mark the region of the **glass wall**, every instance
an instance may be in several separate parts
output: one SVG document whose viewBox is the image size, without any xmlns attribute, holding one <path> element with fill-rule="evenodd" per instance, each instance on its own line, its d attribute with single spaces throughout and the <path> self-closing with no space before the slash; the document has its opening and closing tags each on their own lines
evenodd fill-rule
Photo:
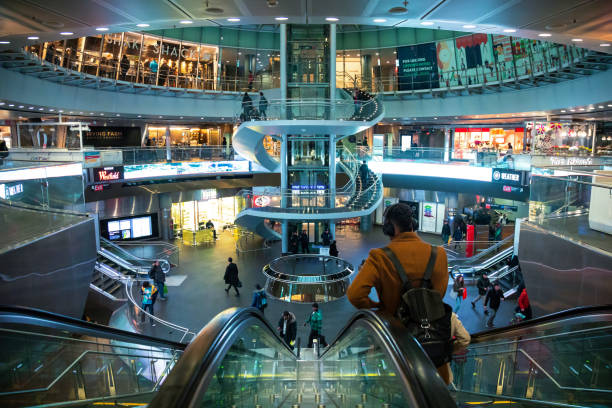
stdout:
<svg viewBox="0 0 612 408">
<path fill-rule="evenodd" d="M 66 68 L 115 80 L 122 80 L 144 84 L 191 89 L 232 91 L 239 92 L 278 88 L 280 84 L 280 60 L 277 33 L 218 28 L 211 34 L 212 27 L 193 30 L 162 30 L 156 35 L 132 32 L 118 33 L 64 40 L 28 46 L 27 50 L 35 54 L 44 61 Z M 406 40 L 386 41 L 387 30 L 382 30 L 377 37 L 368 33 L 361 42 L 345 33 L 338 33 L 339 50 L 336 55 L 336 79 L 338 88 L 359 88 L 371 91 L 419 91 L 466 88 L 522 79 L 531 79 L 562 68 L 578 61 L 586 51 L 576 47 L 502 35 L 468 34 L 447 31 L 442 35 L 412 35 Z M 287 73 L 290 84 L 327 83 L 327 64 L 323 57 L 328 54 L 327 42 L 319 41 L 327 35 L 326 26 L 290 26 L 288 42 L 289 59 Z M 390 44 L 401 44 L 415 40 L 411 45 L 389 47 Z M 312 46 L 317 40 L 320 46 Z"/>
</svg>

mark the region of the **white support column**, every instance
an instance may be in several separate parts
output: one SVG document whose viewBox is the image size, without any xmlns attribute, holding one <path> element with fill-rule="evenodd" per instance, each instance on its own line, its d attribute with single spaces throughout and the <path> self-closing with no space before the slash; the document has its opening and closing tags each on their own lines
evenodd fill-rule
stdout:
<svg viewBox="0 0 612 408">
<path fill-rule="evenodd" d="M 166 158 L 167 162 L 170 162 L 172 160 L 171 157 L 171 136 L 170 127 L 168 126 L 166 126 L 166 131 L 165 135 L 166 141 Z"/>
<path fill-rule="evenodd" d="M 452 128 L 448 127 L 444 129 L 444 162 L 448 162 L 450 158 L 451 135 L 451 129 Z"/>
<path fill-rule="evenodd" d="M 330 92 L 330 103 L 331 107 L 330 112 L 330 119 L 335 119 L 335 110 L 336 88 L 336 24 L 330 24 L 329 38 L 330 64 L 329 62 L 330 70 L 329 74 Z"/>
<path fill-rule="evenodd" d="M 281 117 L 282 119 L 286 118 L 286 109 L 287 89 L 287 24 L 281 24 L 280 27 L 280 82 L 281 104 Z"/>
</svg>

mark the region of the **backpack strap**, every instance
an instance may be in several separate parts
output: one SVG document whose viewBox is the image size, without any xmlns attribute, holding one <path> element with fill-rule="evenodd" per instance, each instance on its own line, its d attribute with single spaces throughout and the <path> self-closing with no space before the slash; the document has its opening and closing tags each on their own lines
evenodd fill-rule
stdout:
<svg viewBox="0 0 612 408">
<path fill-rule="evenodd" d="M 403 287 L 408 283 L 411 284 L 411 282 L 406 273 L 405 270 L 392 250 L 388 247 L 381 248 L 385 253 L 394 266 L 394 267 L 402 282 Z"/>
<path fill-rule="evenodd" d="M 433 269 L 435 265 L 438 251 L 438 247 L 433 245 L 431 247 L 430 253 L 430 257 L 424 274 L 421 287 L 425 287 L 425 285 L 431 286 L 431 277 L 433 273 Z"/>
</svg>

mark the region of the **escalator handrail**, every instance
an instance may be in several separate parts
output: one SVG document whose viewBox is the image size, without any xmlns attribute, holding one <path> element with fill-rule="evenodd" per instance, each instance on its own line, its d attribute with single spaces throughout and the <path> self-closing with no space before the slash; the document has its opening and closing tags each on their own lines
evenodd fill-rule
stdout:
<svg viewBox="0 0 612 408">
<path fill-rule="evenodd" d="M 173 349 L 182 351 L 186 348 L 185 344 L 175 342 L 146 335 L 126 331 L 94 323 L 81 320 L 67 316 L 34 308 L 20 306 L 0 305 L 0 323 L 17 323 L 54 328 L 63 330 L 67 330 L 72 333 L 76 333 L 108 338 L 113 340 L 125 342 L 135 342 L 139 344 Z"/>
<path fill-rule="evenodd" d="M 325 351 L 321 355 L 321 359 L 333 352 L 334 346 L 340 342 L 350 331 L 358 321 L 365 321 L 385 343 L 404 383 L 410 389 L 414 391 L 417 384 L 419 393 L 414 395 L 421 400 L 417 402 L 419 407 L 456 407 L 455 403 L 442 379 L 438 374 L 435 367 L 421 346 L 414 337 L 407 333 L 406 328 L 397 319 L 366 309 L 361 309 L 354 314 Z"/>
<path fill-rule="evenodd" d="M 259 310 L 255 308 L 239 308 L 234 307 L 226 310 L 216 315 L 197 335 L 190 343 L 155 397 L 147 407 L 153 408 L 158 407 L 188 407 L 193 405 L 198 397 L 204 393 L 215 372 L 217 365 L 221 362 L 232 345 L 235 338 L 247 324 L 253 321 L 266 328 L 268 332 L 277 338 L 279 347 L 284 349 L 295 359 L 294 354 L 281 338 Z"/>
<path fill-rule="evenodd" d="M 547 323 L 556 322 L 560 320 L 578 317 L 589 314 L 605 312 L 612 313 L 612 304 L 607 305 L 591 306 L 583 306 L 565 310 L 540 317 L 523 321 L 513 325 L 509 326 L 495 328 L 478 332 L 471 335 L 471 340 L 470 344 L 473 344 L 488 340 L 487 337 L 496 336 L 513 332 Z"/>
</svg>

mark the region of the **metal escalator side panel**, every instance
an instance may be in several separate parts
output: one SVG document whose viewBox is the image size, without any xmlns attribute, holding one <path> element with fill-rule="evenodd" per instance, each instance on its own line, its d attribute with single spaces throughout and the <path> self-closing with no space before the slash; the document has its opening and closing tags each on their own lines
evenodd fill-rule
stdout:
<svg viewBox="0 0 612 408">
<path fill-rule="evenodd" d="M 258 365 L 262 358 L 261 350 L 256 350 L 258 340 L 254 337 L 248 340 L 253 343 L 253 348 L 248 349 L 245 342 L 240 343 L 242 334 L 250 335 L 249 329 L 257 326 L 259 334 L 266 337 L 266 343 L 288 362 L 296 364 L 295 356 L 284 342 L 279 338 L 274 329 L 256 308 L 231 308 L 220 313 L 205 326 L 187 348 L 151 403 L 148 407 L 191 407 L 200 406 L 202 402 L 212 394 L 218 395 L 225 394 L 230 395 L 230 391 L 218 393 L 217 387 L 224 385 L 225 380 L 228 384 L 240 374 L 227 375 L 231 378 L 226 381 L 224 369 L 226 364 L 226 358 L 233 358 L 236 353 L 235 349 L 230 355 L 230 350 L 238 344 L 238 350 L 246 351 L 254 360 L 251 364 Z M 249 375 L 243 378 L 259 380 L 263 376 L 255 371 L 256 366 L 247 366 L 253 369 Z M 269 352 L 268 347 L 261 347 Z"/>
</svg>

